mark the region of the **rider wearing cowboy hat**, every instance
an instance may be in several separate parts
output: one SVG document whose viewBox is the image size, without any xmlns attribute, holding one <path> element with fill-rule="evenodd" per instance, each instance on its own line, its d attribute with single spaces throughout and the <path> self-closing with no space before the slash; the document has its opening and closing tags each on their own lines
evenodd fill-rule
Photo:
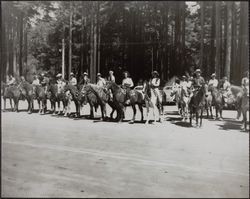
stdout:
<svg viewBox="0 0 250 199">
<path fill-rule="evenodd" d="M 107 84 L 106 83 L 105 79 L 101 77 L 101 73 L 97 73 L 97 86 L 103 87 Z"/>
<path fill-rule="evenodd" d="M 208 87 L 210 85 L 216 88 L 218 87 L 218 80 L 214 77 L 216 77 L 216 74 L 214 73 L 212 73 L 211 78 L 208 83 Z"/>
<path fill-rule="evenodd" d="M 75 86 L 77 85 L 77 79 L 75 77 L 73 72 L 71 72 L 70 75 L 69 84 Z"/>
<path fill-rule="evenodd" d="M 47 72 L 45 75 L 45 73 L 41 73 L 41 84 L 44 88 L 45 89 L 45 93 L 47 93 L 47 88 L 50 80 L 49 79 L 47 76 Z"/>
<path fill-rule="evenodd" d="M 150 82 L 151 87 L 156 95 L 159 103 L 161 104 L 162 102 L 162 100 L 160 96 L 159 85 L 160 87 L 160 82 L 159 73 L 157 71 L 153 71 L 152 74 L 152 78 Z"/>
<path fill-rule="evenodd" d="M 123 72 L 124 78 L 122 82 L 122 86 L 125 90 L 126 88 L 126 102 L 124 103 L 129 104 L 130 100 L 129 99 L 129 93 L 131 89 L 134 85 L 133 81 L 132 80 L 129 76 L 129 75 L 128 71 L 124 71 L 126 72 Z"/>
<path fill-rule="evenodd" d="M 200 87 L 202 86 L 203 83 L 204 85 L 205 81 L 203 77 L 201 75 L 201 70 L 200 69 L 196 69 L 195 73 L 194 82 L 194 87 L 197 87 L 195 88 Z"/>
</svg>

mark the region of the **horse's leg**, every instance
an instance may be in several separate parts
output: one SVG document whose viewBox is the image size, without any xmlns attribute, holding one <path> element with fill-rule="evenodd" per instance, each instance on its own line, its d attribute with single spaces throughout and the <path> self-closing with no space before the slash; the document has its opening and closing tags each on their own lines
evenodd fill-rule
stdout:
<svg viewBox="0 0 250 199">
<path fill-rule="evenodd" d="M 90 118 L 93 119 L 94 117 L 93 105 L 91 103 L 90 105 Z"/>
<path fill-rule="evenodd" d="M 189 121 L 191 126 L 192 126 L 192 110 L 190 110 L 190 116 L 189 120 L 191 121 Z"/>
<path fill-rule="evenodd" d="M 12 102 L 12 98 L 9 98 L 10 102 L 11 109 L 13 110 Z"/>
<path fill-rule="evenodd" d="M 131 121 L 130 119 L 130 123 L 134 123 L 135 120 L 136 110 L 135 104 L 132 104 L 133 113 L 133 117 Z"/>
<path fill-rule="evenodd" d="M 18 108 L 19 104 L 19 99 L 17 99 L 16 106 L 16 112 L 19 112 Z"/>
<path fill-rule="evenodd" d="M 144 119 L 143 113 L 143 109 L 142 104 L 138 104 L 139 109 L 141 113 L 141 121 L 145 120 Z"/>
<path fill-rule="evenodd" d="M 203 109 L 201 109 L 200 118 L 200 128 L 202 125 L 202 121 L 203 113 Z"/>
<path fill-rule="evenodd" d="M 195 113 L 196 119 L 196 126 L 198 126 L 198 120 L 199 116 L 198 111 L 197 109 Z"/>
<path fill-rule="evenodd" d="M 4 98 L 4 112 L 6 109 L 6 98 L 4 96 L 3 100 Z"/>
<path fill-rule="evenodd" d="M 209 108 L 210 108 L 210 113 L 212 119 L 213 117 L 212 108 L 212 104 Z"/>
</svg>

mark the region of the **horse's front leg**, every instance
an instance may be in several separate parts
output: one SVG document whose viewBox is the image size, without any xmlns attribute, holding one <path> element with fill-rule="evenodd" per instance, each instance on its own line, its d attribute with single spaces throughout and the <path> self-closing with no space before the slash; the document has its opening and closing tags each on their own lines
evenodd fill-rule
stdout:
<svg viewBox="0 0 250 199">
<path fill-rule="evenodd" d="M 40 102 L 41 102 L 38 98 L 37 101 L 39 108 L 39 113 L 41 113 L 41 106 Z"/>
<path fill-rule="evenodd" d="M 141 104 L 138 104 L 139 109 L 141 113 L 141 123 L 144 119 L 143 110 L 143 108 Z"/>
<path fill-rule="evenodd" d="M 12 100 L 12 98 L 9 98 L 10 102 L 10 105 L 13 112 Z"/>
<path fill-rule="evenodd" d="M 57 115 L 60 115 L 61 110 L 60 105 L 60 100 L 57 101 L 58 108 Z"/>
<path fill-rule="evenodd" d="M 133 117 L 131 121 L 129 122 L 132 124 L 133 124 L 135 120 L 136 110 L 135 104 L 132 104 L 133 113 Z"/>
<path fill-rule="evenodd" d="M 203 109 L 201 109 L 200 118 L 200 127 L 202 127 L 202 121 L 203 113 Z"/>
</svg>

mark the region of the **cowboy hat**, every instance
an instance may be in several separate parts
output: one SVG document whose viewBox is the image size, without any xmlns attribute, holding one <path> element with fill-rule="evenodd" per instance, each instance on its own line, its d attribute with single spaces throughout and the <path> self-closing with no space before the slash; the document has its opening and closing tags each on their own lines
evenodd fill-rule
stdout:
<svg viewBox="0 0 250 199">
<path fill-rule="evenodd" d="M 72 72 L 69 74 L 72 76 L 75 74 Z"/>
<path fill-rule="evenodd" d="M 196 73 L 201 73 L 201 70 L 200 69 L 196 69 L 195 72 Z"/>
<path fill-rule="evenodd" d="M 212 73 L 211 77 L 215 76 L 214 77 L 217 75 L 214 73 Z"/>
<path fill-rule="evenodd" d="M 41 72 L 41 76 L 44 76 L 46 74 L 42 73 Z"/>
<path fill-rule="evenodd" d="M 187 77 L 184 75 L 181 77 L 186 79 Z"/>
<path fill-rule="evenodd" d="M 97 73 L 97 76 L 101 76 L 101 73 Z"/>
<path fill-rule="evenodd" d="M 153 71 L 152 74 L 152 75 L 157 74 L 155 75 L 159 76 L 159 73 L 157 71 Z"/>
<path fill-rule="evenodd" d="M 60 73 L 55 76 L 57 77 L 62 77 L 62 74 Z"/>
<path fill-rule="evenodd" d="M 88 73 L 86 72 L 84 72 L 83 75 L 87 75 L 88 77 Z"/>
<path fill-rule="evenodd" d="M 123 74 L 127 73 L 128 77 L 130 75 L 128 71 L 124 71 Z"/>
</svg>

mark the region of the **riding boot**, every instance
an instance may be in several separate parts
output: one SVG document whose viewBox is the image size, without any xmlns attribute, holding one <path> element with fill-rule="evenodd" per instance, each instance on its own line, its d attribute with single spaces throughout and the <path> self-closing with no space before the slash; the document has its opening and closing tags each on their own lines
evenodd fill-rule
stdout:
<svg viewBox="0 0 250 199">
<path fill-rule="evenodd" d="M 129 105 L 130 103 L 130 95 L 129 97 L 130 88 L 127 88 L 126 90 L 126 94 L 125 98 L 126 98 L 125 104 Z"/>
</svg>

